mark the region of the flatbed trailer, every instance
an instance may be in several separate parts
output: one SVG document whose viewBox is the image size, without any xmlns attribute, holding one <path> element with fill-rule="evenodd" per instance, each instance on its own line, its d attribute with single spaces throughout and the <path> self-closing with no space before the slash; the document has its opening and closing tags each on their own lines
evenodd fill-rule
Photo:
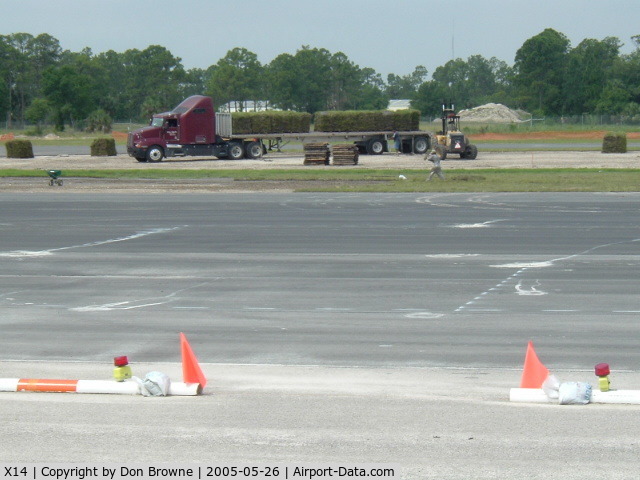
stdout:
<svg viewBox="0 0 640 480">
<path fill-rule="evenodd" d="M 252 134 L 233 134 L 229 137 L 223 139 L 228 142 L 243 143 L 246 158 L 256 158 L 267 151 L 281 151 L 282 147 L 291 142 L 299 142 L 303 144 L 312 143 L 353 143 L 358 146 L 360 152 L 374 155 L 378 155 L 389 151 L 389 142 L 393 143 L 394 132 L 388 131 L 371 131 L 367 132 L 324 132 L 290 133 Z M 402 152 L 407 153 L 425 154 L 431 147 L 433 141 L 432 132 L 420 131 L 399 131 Z M 263 146 L 261 153 L 255 146 L 255 142 Z"/>
</svg>

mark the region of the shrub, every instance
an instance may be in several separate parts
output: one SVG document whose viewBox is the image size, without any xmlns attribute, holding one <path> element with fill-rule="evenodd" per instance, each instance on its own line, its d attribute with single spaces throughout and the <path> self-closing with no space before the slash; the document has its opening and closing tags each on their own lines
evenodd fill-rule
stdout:
<svg viewBox="0 0 640 480">
<path fill-rule="evenodd" d="M 603 137 L 602 153 L 627 153 L 627 141 L 626 134 L 624 133 L 609 132 Z"/>
<path fill-rule="evenodd" d="M 95 131 L 106 133 L 111 132 L 112 128 L 112 120 L 108 113 L 102 109 L 98 109 L 91 113 L 86 120 L 86 131 L 92 133 Z"/>
<path fill-rule="evenodd" d="M 115 143 L 115 139 L 111 138 L 97 138 L 92 142 L 91 147 L 91 156 L 113 156 L 117 155 Z"/>
<path fill-rule="evenodd" d="M 7 141 L 5 145 L 7 154 L 7 158 L 32 158 L 34 157 L 32 145 L 31 141 L 18 139 L 14 140 Z"/>
</svg>

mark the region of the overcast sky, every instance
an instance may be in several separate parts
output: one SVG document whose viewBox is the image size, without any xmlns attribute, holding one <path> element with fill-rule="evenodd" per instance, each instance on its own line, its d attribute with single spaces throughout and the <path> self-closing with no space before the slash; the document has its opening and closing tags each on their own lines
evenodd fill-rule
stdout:
<svg viewBox="0 0 640 480">
<path fill-rule="evenodd" d="M 215 63 L 234 47 L 243 47 L 257 54 L 259 61 L 265 65 L 281 53 L 294 53 L 303 45 L 344 53 L 358 66 L 372 68 L 385 77 L 389 73 L 404 75 L 412 72 L 416 65 L 425 65 L 430 74 L 454 56 L 466 59 L 469 55 L 479 54 L 486 58 L 496 57 L 512 65 L 516 52 L 523 42 L 547 28 L 552 28 L 566 35 L 574 47 L 586 38 L 602 39 L 608 36 L 618 37 L 624 44 L 623 54 L 633 50 L 630 36 L 640 34 L 640 0 L 278 0 L 0 0 L 0 34 L 24 32 L 34 35 L 47 33 L 58 39 L 63 49 L 77 52 L 88 46 L 95 54 L 111 50 L 122 52 L 132 48 L 143 49 L 150 45 L 163 45 L 175 56 L 180 57 L 185 68 L 206 68 Z"/>
</svg>

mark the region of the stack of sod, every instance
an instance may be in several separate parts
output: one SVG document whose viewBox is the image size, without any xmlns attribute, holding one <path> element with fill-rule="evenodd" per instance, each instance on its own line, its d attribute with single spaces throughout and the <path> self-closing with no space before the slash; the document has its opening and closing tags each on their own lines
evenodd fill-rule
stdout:
<svg viewBox="0 0 640 480">
<path fill-rule="evenodd" d="M 32 158 L 34 157 L 32 145 L 30 141 L 26 140 L 17 139 L 7 141 L 5 145 L 7 154 L 7 158 Z"/>
<path fill-rule="evenodd" d="M 383 111 L 336 111 L 318 112 L 315 116 L 315 131 L 322 132 L 365 132 L 396 131 L 415 131 L 419 129 L 420 112 L 417 110 L 408 110 L 390 111 L 387 110 Z"/>
<path fill-rule="evenodd" d="M 309 113 L 277 111 L 267 111 L 265 112 L 243 112 L 233 113 L 232 118 L 232 128 L 234 134 L 261 134 L 284 133 L 306 133 L 310 132 L 311 116 Z"/>
<path fill-rule="evenodd" d="M 91 151 L 91 156 L 117 156 L 115 141 L 113 138 L 96 138 L 92 143 L 90 147 Z"/>
<path fill-rule="evenodd" d="M 625 133 L 621 133 L 609 132 L 603 137 L 602 153 L 627 153 L 627 139 Z"/>
</svg>

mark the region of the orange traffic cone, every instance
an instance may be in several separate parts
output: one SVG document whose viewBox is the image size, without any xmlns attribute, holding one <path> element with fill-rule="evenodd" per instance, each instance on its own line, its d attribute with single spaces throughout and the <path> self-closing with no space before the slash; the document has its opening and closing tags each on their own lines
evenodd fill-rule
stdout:
<svg viewBox="0 0 640 480">
<path fill-rule="evenodd" d="M 541 388 L 543 383 L 549 375 L 549 371 L 540 361 L 534 349 L 533 343 L 529 340 L 525 359 L 520 388 Z"/>
<path fill-rule="evenodd" d="M 181 346 L 183 377 L 183 383 L 198 383 L 203 390 L 206 386 L 207 380 L 199 365 L 197 360 L 184 334 L 180 332 Z"/>
</svg>

